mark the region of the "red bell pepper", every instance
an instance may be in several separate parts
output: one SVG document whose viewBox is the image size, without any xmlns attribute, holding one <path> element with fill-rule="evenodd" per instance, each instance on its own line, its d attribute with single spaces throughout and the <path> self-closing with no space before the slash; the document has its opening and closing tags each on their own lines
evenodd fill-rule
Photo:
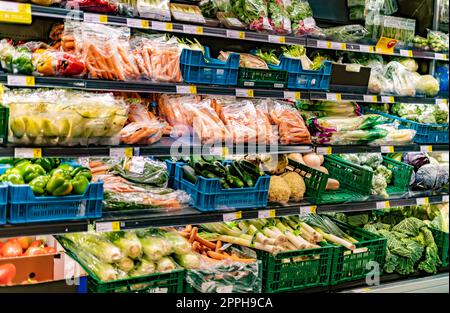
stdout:
<svg viewBox="0 0 450 313">
<path fill-rule="evenodd" d="M 75 76 L 79 75 L 83 73 L 85 69 L 84 63 L 72 55 L 65 52 L 60 60 L 58 60 L 57 68 L 56 68 L 59 75 L 66 76 Z"/>
</svg>

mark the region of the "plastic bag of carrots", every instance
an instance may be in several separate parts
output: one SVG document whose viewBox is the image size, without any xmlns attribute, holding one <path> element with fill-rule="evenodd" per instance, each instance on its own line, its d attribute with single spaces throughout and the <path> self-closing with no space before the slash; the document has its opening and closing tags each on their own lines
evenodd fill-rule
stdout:
<svg viewBox="0 0 450 313">
<path fill-rule="evenodd" d="M 299 111 L 294 106 L 287 102 L 267 99 L 269 115 L 272 123 L 278 126 L 278 128 L 280 143 L 285 145 L 294 144 L 311 144 L 311 137 L 307 127 Z"/>
<path fill-rule="evenodd" d="M 112 80 L 134 80 L 139 78 L 140 74 L 139 70 L 131 53 L 131 49 L 129 43 L 130 29 L 126 27 L 113 27 L 104 25 L 89 23 L 81 23 L 81 34 L 75 33 L 76 46 L 80 45 L 82 56 L 88 70 L 89 76 L 92 78 Z"/>
<path fill-rule="evenodd" d="M 160 117 L 166 120 L 173 128 L 171 136 L 176 137 L 185 136 L 189 136 L 191 132 L 193 123 L 193 118 L 192 111 L 188 109 L 190 104 L 195 104 L 201 101 L 200 96 L 184 95 L 177 95 L 161 94 L 158 98 L 158 109 Z"/>
</svg>

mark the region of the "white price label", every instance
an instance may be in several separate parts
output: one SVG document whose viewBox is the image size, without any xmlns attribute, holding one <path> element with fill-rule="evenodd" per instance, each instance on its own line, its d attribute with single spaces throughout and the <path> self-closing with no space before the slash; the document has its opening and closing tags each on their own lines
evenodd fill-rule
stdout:
<svg viewBox="0 0 450 313">
<path fill-rule="evenodd" d="M 335 42 L 331 42 L 331 48 L 337 50 L 346 50 L 347 48 L 346 44 L 344 43 Z"/>
<path fill-rule="evenodd" d="M 442 160 L 445 162 L 449 162 L 449 154 L 448 152 L 444 152 L 443 154 L 442 152 Z"/>
<path fill-rule="evenodd" d="M 272 35 L 268 35 L 268 41 L 272 43 L 274 43 L 285 44 L 286 40 L 287 39 L 283 36 Z"/>
<path fill-rule="evenodd" d="M 394 151 L 394 146 L 382 146 L 380 147 L 381 153 L 393 153 Z"/>
<path fill-rule="evenodd" d="M 382 96 L 381 99 L 382 102 L 385 103 L 394 103 L 395 99 L 393 96 Z"/>
<path fill-rule="evenodd" d="M 14 157 L 19 158 L 38 158 L 42 157 L 42 149 L 40 148 L 15 148 L 14 151 Z"/>
<path fill-rule="evenodd" d="M 429 198 L 427 197 L 423 198 L 417 198 L 416 200 L 416 204 L 419 205 L 428 205 L 429 203 Z"/>
<path fill-rule="evenodd" d="M 137 19 L 131 18 L 127 18 L 127 26 L 133 28 L 139 28 L 148 29 L 150 28 L 150 24 L 148 20 Z"/>
<path fill-rule="evenodd" d="M 241 219 L 242 217 L 242 212 L 240 211 L 236 212 L 235 212 L 223 214 L 223 221 L 226 222 L 235 221 L 233 220 Z"/>
<path fill-rule="evenodd" d="M 341 94 L 337 93 L 327 93 L 326 96 L 327 100 L 330 101 L 341 101 L 342 97 Z"/>
<path fill-rule="evenodd" d="M 375 51 L 374 46 L 365 45 L 361 45 L 359 48 L 360 51 L 362 52 L 373 53 Z"/>
<path fill-rule="evenodd" d="M 380 201 L 382 202 L 377 202 L 376 204 L 376 208 L 379 209 L 381 209 L 390 208 L 390 204 L 389 201 Z"/>
<path fill-rule="evenodd" d="M 354 254 L 363 253 L 368 251 L 368 248 L 366 247 L 360 247 L 362 248 L 357 248 L 352 251 L 353 253 Z"/>
<path fill-rule="evenodd" d="M 300 92 L 290 91 L 284 91 L 284 99 L 293 100 L 300 100 L 301 96 L 301 94 Z"/>
<path fill-rule="evenodd" d="M 322 155 L 332 154 L 332 147 L 317 147 L 316 149 L 316 153 Z"/>
<path fill-rule="evenodd" d="M 374 103 L 378 101 L 378 97 L 375 95 L 365 95 L 363 96 L 364 98 L 364 102 Z"/>
<path fill-rule="evenodd" d="M 440 60 L 446 60 L 448 59 L 448 55 L 447 54 L 435 53 L 435 59 Z"/>
<path fill-rule="evenodd" d="M 183 32 L 186 33 L 191 34 L 195 34 L 202 35 L 203 33 L 203 28 L 202 26 L 190 25 L 183 25 Z"/>
<path fill-rule="evenodd" d="M 236 97 L 245 97 L 250 98 L 254 97 L 254 93 L 253 89 L 236 89 Z"/>
<path fill-rule="evenodd" d="M 426 145 L 422 145 L 424 146 L 420 146 L 420 151 L 423 152 L 431 152 L 433 151 L 432 146 Z"/>
<path fill-rule="evenodd" d="M 176 88 L 176 92 L 179 94 L 197 94 L 197 86 L 187 85 L 177 85 Z"/>
<path fill-rule="evenodd" d="M 133 155 L 133 148 L 131 147 L 123 147 L 125 148 L 119 147 L 110 148 L 110 157 L 115 157 L 119 158 L 128 157 L 132 157 Z"/>
<path fill-rule="evenodd" d="M 317 210 L 317 206 L 301 206 L 299 212 L 300 215 L 315 214 Z"/>
<path fill-rule="evenodd" d="M 276 216 L 276 210 L 262 210 L 258 211 L 258 218 L 275 218 Z"/>
<path fill-rule="evenodd" d="M 437 105 L 443 105 L 441 104 L 446 105 L 448 104 L 448 100 L 446 99 L 436 99 L 435 102 Z"/>
<path fill-rule="evenodd" d="M 152 20 L 151 27 L 153 30 L 166 31 L 173 31 L 173 24 L 171 23 L 162 22 L 153 21 Z"/>
<path fill-rule="evenodd" d="M 151 293 L 168 293 L 168 288 L 167 288 L 155 287 L 157 288 L 153 288 L 146 291 L 146 292 Z"/>
<path fill-rule="evenodd" d="M 107 24 L 108 22 L 108 17 L 107 15 L 103 15 L 88 13 L 84 13 L 84 22 L 96 23 Z"/>
<path fill-rule="evenodd" d="M 227 30 L 227 36 L 228 38 L 239 39 L 245 39 L 245 32 L 241 31 L 229 30 Z"/>
<path fill-rule="evenodd" d="M 445 202 L 449 202 L 449 195 L 444 195 L 442 198 L 442 202 L 447 203 Z"/>
<path fill-rule="evenodd" d="M 120 229 L 120 222 L 118 221 L 115 221 L 111 222 L 99 222 L 95 224 L 96 230 L 98 232 L 104 232 L 119 231 Z"/>
<path fill-rule="evenodd" d="M 317 42 L 317 46 L 318 48 L 331 49 L 332 47 L 332 43 L 330 41 L 326 41 L 318 40 Z"/>
<path fill-rule="evenodd" d="M 8 75 L 7 78 L 7 84 L 10 86 L 20 86 L 31 87 L 35 86 L 35 77 L 31 76 L 15 75 Z"/>
<path fill-rule="evenodd" d="M 406 57 L 412 57 L 413 55 L 413 51 L 411 50 L 405 50 L 401 49 L 400 51 L 400 55 Z"/>
</svg>

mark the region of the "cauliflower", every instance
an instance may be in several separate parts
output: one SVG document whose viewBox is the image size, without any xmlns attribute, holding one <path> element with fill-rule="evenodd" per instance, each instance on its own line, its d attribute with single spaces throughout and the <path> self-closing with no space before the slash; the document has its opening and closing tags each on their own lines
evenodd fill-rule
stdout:
<svg viewBox="0 0 450 313">
<path fill-rule="evenodd" d="M 375 175 L 382 175 L 385 179 L 385 180 L 388 185 L 391 183 L 392 177 L 392 171 L 388 169 L 388 168 L 383 165 L 379 165 L 376 169 L 375 171 Z"/>
<path fill-rule="evenodd" d="M 383 175 L 378 174 L 374 174 L 372 180 L 372 194 L 374 195 L 378 195 L 384 198 L 388 198 L 389 196 L 386 191 L 387 185 L 386 181 Z"/>
<path fill-rule="evenodd" d="M 303 199 L 304 194 L 306 190 L 306 186 L 304 181 L 302 177 L 298 174 L 294 172 L 289 172 L 289 173 L 282 175 L 282 177 L 288 185 L 291 192 L 290 199 L 296 201 Z"/>
<path fill-rule="evenodd" d="M 289 186 L 287 182 L 281 177 L 279 176 L 271 176 L 270 180 L 268 196 L 268 200 L 271 202 L 278 202 L 285 203 L 289 201 L 291 195 L 291 191 Z"/>
<path fill-rule="evenodd" d="M 357 154 L 343 154 L 339 156 L 341 157 L 341 158 L 353 164 L 357 164 L 357 165 L 361 164 L 360 160 Z"/>
</svg>

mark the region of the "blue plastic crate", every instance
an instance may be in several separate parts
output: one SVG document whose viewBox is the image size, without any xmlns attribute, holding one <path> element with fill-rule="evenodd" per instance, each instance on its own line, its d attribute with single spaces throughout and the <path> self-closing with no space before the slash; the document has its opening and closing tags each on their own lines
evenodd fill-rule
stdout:
<svg viewBox="0 0 450 313">
<path fill-rule="evenodd" d="M 0 225 L 6 224 L 7 202 L 8 198 L 8 185 L 5 183 L 1 182 L 0 185 Z"/>
<path fill-rule="evenodd" d="M 14 185 L 9 182 L 8 195 L 8 199 L 9 213 L 8 222 L 12 224 L 22 223 L 67 220 L 94 218 L 99 218 L 102 216 L 103 198 L 103 182 L 91 182 L 83 195 L 73 195 L 57 197 L 55 196 L 46 196 L 36 197 L 28 185 Z"/>
<path fill-rule="evenodd" d="M 230 54 L 226 62 L 221 61 L 210 57 L 209 47 L 205 47 L 204 55 L 201 51 L 187 49 L 183 49 L 180 58 L 180 67 L 184 81 L 189 83 L 212 84 L 221 85 L 236 86 L 238 77 L 240 56 L 234 52 Z"/>
<path fill-rule="evenodd" d="M 367 108 L 363 110 L 366 113 L 372 113 L 381 115 L 395 121 L 399 122 L 399 129 L 412 129 L 416 131 L 416 134 L 414 138 L 414 142 L 420 144 L 447 143 L 449 143 L 449 129 L 448 124 L 425 124 L 412 121 L 402 118 L 386 113 L 373 110 Z"/>
<path fill-rule="evenodd" d="M 175 175 L 175 179 L 179 185 L 179 189 L 186 191 L 192 198 L 194 207 L 201 211 L 214 211 L 230 209 L 239 209 L 264 207 L 267 205 L 270 176 L 268 175 L 259 177 L 254 187 L 222 189 L 219 179 L 215 178 L 206 178 L 199 176 L 195 185 L 183 178 L 182 164 L 176 164 Z"/>
<path fill-rule="evenodd" d="M 167 171 L 169 175 L 168 183 L 168 187 L 170 188 L 177 189 L 179 188 L 179 184 L 178 181 L 175 180 L 175 166 L 176 164 L 180 164 L 184 165 L 186 163 L 182 162 L 177 162 L 170 160 L 165 160 L 166 165 L 167 167 Z"/>
<path fill-rule="evenodd" d="M 318 70 L 303 70 L 301 63 L 301 60 L 289 58 L 282 56 L 279 57 L 280 63 L 278 66 L 270 65 L 270 69 L 284 70 L 288 72 L 288 78 L 287 87 L 290 89 L 323 90 L 328 90 L 330 82 L 332 69 L 332 63 L 329 61 L 325 61 L 321 68 Z"/>
</svg>

